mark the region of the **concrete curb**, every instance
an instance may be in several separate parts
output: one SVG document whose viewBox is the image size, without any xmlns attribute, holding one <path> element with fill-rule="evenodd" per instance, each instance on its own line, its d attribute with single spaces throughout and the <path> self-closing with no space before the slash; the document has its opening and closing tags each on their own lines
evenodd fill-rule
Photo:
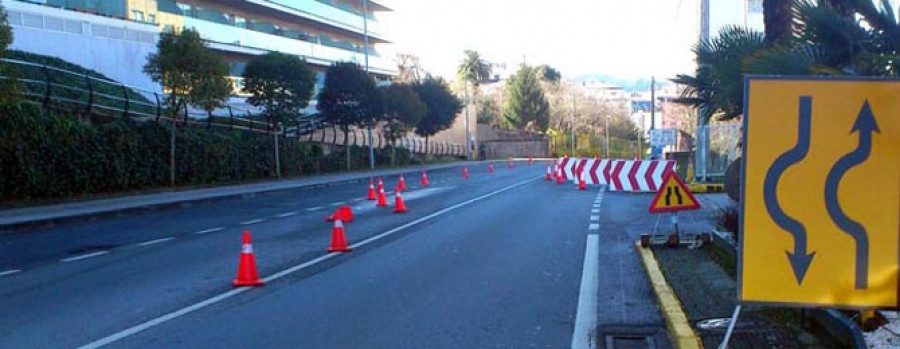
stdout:
<svg viewBox="0 0 900 349">
<path fill-rule="evenodd" d="M 418 173 L 421 169 L 440 170 L 459 166 L 475 164 L 480 162 L 455 162 L 448 164 L 402 168 L 398 169 L 347 174 L 335 174 L 298 180 L 287 180 L 250 184 L 246 184 L 134 196 L 43 206 L 31 207 L 0 211 L 0 233 L 14 231 L 27 228 L 51 226 L 68 222 L 89 220 L 98 218 L 116 216 L 135 212 L 189 206 L 200 203 L 247 197 L 288 190 L 296 190 L 310 188 L 317 188 L 364 181 L 373 176 L 387 176 L 412 173 Z"/>
<path fill-rule="evenodd" d="M 641 247 L 639 242 L 635 242 L 634 246 L 640 256 L 657 298 L 658 303 L 666 320 L 666 324 L 670 338 L 676 347 L 684 349 L 691 348 L 703 348 L 701 340 L 696 334 L 688 322 L 687 317 L 683 310 L 680 302 L 672 288 L 670 287 L 660 269 L 651 249 Z"/>
</svg>

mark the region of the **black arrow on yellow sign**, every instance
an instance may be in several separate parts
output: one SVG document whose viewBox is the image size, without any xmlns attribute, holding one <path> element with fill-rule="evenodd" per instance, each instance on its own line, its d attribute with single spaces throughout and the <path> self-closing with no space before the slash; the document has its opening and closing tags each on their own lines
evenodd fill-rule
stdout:
<svg viewBox="0 0 900 349">
<path fill-rule="evenodd" d="M 880 131 L 878 127 L 868 101 L 865 101 L 853 126 L 850 133 L 859 132 L 859 142 L 856 149 L 840 158 L 829 172 L 826 179 L 824 195 L 827 210 L 833 222 L 842 230 L 854 239 L 856 246 L 855 283 L 855 289 L 867 289 L 869 245 L 867 231 L 863 225 L 849 217 L 841 208 L 838 196 L 838 189 L 842 178 L 850 169 L 864 162 L 870 155 L 872 143 L 872 134 Z"/>
<path fill-rule="evenodd" d="M 781 207 L 777 197 L 777 188 L 780 177 L 788 168 L 802 161 L 808 153 L 810 144 L 810 133 L 812 100 L 811 96 L 801 96 L 799 102 L 798 140 L 793 148 L 782 154 L 774 161 L 766 174 L 764 182 L 764 199 L 768 213 L 777 225 L 792 235 L 794 239 L 794 252 L 786 251 L 787 256 L 798 284 L 801 284 L 816 252 L 807 253 L 807 233 L 804 225 L 794 218 L 787 215 Z"/>
</svg>

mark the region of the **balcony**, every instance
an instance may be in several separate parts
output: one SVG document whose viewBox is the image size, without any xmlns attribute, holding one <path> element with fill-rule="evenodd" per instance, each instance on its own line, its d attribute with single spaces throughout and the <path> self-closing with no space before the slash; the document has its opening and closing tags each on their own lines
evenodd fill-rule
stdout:
<svg viewBox="0 0 900 349">
<path fill-rule="evenodd" d="M 185 28 L 195 28 L 204 39 L 218 43 L 259 50 L 274 51 L 302 56 L 312 63 L 323 65 L 328 65 L 334 62 L 343 61 L 349 61 L 364 64 L 365 58 L 364 54 L 304 41 L 284 37 L 201 20 L 195 18 L 185 17 Z M 393 75 L 397 73 L 396 65 L 389 59 L 379 56 L 369 55 L 370 70 L 380 73 Z"/>
<path fill-rule="evenodd" d="M 250 2 L 277 9 L 286 8 L 302 13 L 306 17 L 347 30 L 351 30 L 360 34 L 364 34 L 363 21 L 361 14 L 354 13 L 347 10 L 335 7 L 317 0 L 250 0 Z M 381 38 L 381 25 L 374 17 L 369 16 L 368 27 L 369 35 Z"/>
</svg>

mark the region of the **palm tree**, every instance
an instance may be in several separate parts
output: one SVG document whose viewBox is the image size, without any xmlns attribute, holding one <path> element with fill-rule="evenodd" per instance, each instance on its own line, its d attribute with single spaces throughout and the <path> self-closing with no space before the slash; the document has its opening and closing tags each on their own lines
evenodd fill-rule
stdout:
<svg viewBox="0 0 900 349">
<path fill-rule="evenodd" d="M 773 46 L 777 43 L 792 37 L 793 21 L 794 16 L 793 11 L 794 0 L 763 0 L 763 11 L 765 31 L 765 41 L 768 46 Z"/>
<path fill-rule="evenodd" d="M 457 72 L 464 82 L 466 113 L 465 112 L 466 144 L 467 157 L 471 159 L 471 150 L 468 119 L 469 119 L 468 112 L 469 99 L 468 94 L 468 85 L 470 81 L 475 87 L 475 95 L 477 96 L 479 82 L 488 80 L 492 73 L 492 69 L 490 63 L 483 59 L 477 51 L 471 50 L 464 50 L 465 56 L 458 68 Z"/>
</svg>

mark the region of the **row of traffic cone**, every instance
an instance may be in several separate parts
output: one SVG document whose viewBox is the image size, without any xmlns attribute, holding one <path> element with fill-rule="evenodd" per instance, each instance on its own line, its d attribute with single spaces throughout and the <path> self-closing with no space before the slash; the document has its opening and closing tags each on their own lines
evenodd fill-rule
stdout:
<svg viewBox="0 0 900 349">
<path fill-rule="evenodd" d="M 552 165 L 555 170 L 551 171 L 551 166 L 549 163 L 547 166 L 547 171 L 545 177 L 546 181 L 551 181 L 555 179 L 558 184 L 563 184 L 565 180 L 565 174 L 562 170 L 562 168 L 555 163 Z M 586 190 L 587 186 L 585 176 L 583 171 L 576 170 L 576 176 L 578 176 L 578 190 Z"/>
</svg>

